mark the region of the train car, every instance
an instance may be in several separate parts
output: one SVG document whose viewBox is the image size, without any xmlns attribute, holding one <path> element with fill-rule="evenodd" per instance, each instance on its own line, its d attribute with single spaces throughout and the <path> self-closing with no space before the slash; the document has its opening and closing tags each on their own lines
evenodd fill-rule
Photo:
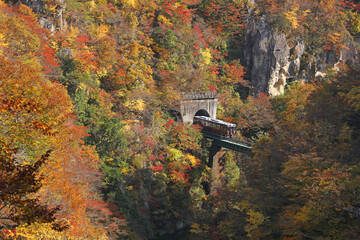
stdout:
<svg viewBox="0 0 360 240">
<path fill-rule="evenodd" d="M 198 124 L 202 126 L 202 131 L 205 133 L 213 135 L 218 137 L 227 139 L 228 138 L 232 138 L 236 133 L 236 125 L 232 123 L 225 122 L 217 119 L 213 119 L 209 117 L 203 116 L 195 116 L 193 122 L 194 124 Z"/>
</svg>

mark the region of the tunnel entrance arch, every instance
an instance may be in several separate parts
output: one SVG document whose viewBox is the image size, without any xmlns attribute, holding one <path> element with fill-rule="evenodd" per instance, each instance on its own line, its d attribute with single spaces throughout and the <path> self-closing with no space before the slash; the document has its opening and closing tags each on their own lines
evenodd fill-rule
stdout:
<svg viewBox="0 0 360 240">
<path fill-rule="evenodd" d="M 210 115 L 206 110 L 202 109 L 198 110 L 195 114 L 194 117 L 197 116 L 203 116 L 210 117 Z"/>
<path fill-rule="evenodd" d="M 192 92 L 188 93 L 182 93 L 181 99 L 179 103 L 175 109 L 172 109 L 180 113 L 176 119 L 182 120 L 182 122 L 188 122 L 192 123 L 194 116 L 205 116 L 210 117 L 216 119 L 216 113 L 218 102 L 218 94 L 211 92 Z"/>
</svg>

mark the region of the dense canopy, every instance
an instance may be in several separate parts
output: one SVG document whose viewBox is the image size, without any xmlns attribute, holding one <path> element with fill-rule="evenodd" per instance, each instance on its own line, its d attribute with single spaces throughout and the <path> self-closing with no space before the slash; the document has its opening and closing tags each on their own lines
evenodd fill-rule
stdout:
<svg viewBox="0 0 360 240">
<path fill-rule="evenodd" d="M 110 0 L 44 0 L 40 1 L 0 0 L 0 239 L 158 239 L 179 230 L 186 231 L 189 239 L 353 239 L 360 235 L 360 66 L 342 63 L 343 49 L 356 49 L 360 31 L 360 3 L 356 0 Z M 267 92 L 258 94 L 250 74 L 252 69 L 244 53 L 250 20 L 265 19 L 271 31 L 285 36 L 293 60 L 299 43 L 305 46 L 299 65 L 300 70 L 313 71 L 319 59 L 334 56 L 336 66 L 327 65 L 326 73 L 297 81 L 289 81 L 281 95 L 270 98 Z M 198 126 L 176 121 L 172 113 L 181 99 L 182 92 L 209 91 L 219 93 L 218 119 L 237 125 L 236 139 L 252 142 L 253 154 L 247 155 L 223 149 L 224 157 L 220 174 L 209 167 L 209 148 L 212 140 L 204 139 Z M 255 65 L 258 58 L 251 56 Z"/>
</svg>

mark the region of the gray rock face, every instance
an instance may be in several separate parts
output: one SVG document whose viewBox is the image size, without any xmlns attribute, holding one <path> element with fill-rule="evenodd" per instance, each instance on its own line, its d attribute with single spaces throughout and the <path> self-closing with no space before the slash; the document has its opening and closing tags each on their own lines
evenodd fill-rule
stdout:
<svg viewBox="0 0 360 240">
<path fill-rule="evenodd" d="M 285 35 L 275 33 L 266 21 L 265 17 L 262 17 L 257 21 L 250 19 L 248 22 L 246 32 L 246 39 L 245 56 L 248 69 L 251 69 L 251 81 L 253 89 L 253 93 L 257 95 L 261 92 L 267 93 L 271 95 L 277 95 L 282 93 L 287 82 L 287 78 L 291 75 L 289 73 L 290 65 L 292 74 L 296 74 L 299 70 L 300 64 L 295 61 L 291 62 L 289 61 L 290 55 L 290 49 L 287 43 Z"/>
<path fill-rule="evenodd" d="M 336 66 L 339 62 L 343 62 L 353 67 L 359 64 L 359 54 L 355 42 L 349 44 L 347 49 L 343 49 L 339 56 L 332 52 L 327 52 L 316 57 L 309 59 L 304 63 L 303 56 L 306 50 L 305 46 L 302 42 L 298 42 L 293 48 L 289 47 L 285 34 L 277 33 L 267 21 L 265 15 L 256 20 L 250 13 L 246 27 L 245 44 L 244 52 L 245 60 L 245 64 L 250 74 L 250 78 L 252 89 L 252 93 L 255 97 L 261 93 L 265 93 L 271 96 L 275 96 L 283 93 L 286 86 L 290 81 L 298 80 L 299 81 L 310 81 L 316 78 L 322 78 L 326 76 L 327 70 L 332 68 L 336 70 Z"/>
<path fill-rule="evenodd" d="M 355 36 L 354 41 L 349 43 L 348 45 L 348 49 L 343 49 L 340 54 L 340 61 L 360 70 L 360 57 L 359 50 L 360 40 L 360 36 Z"/>
<path fill-rule="evenodd" d="M 49 12 L 45 11 L 45 5 L 43 0 L 22 0 L 21 2 L 29 7 L 38 15 L 39 21 L 40 26 L 54 32 L 59 29 L 62 30 L 67 28 L 67 24 L 65 20 L 64 19 L 63 14 L 65 10 L 67 5 L 65 0 L 56 0 L 52 3 L 56 5 L 56 7 L 55 11 L 51 12 Z"/>
<path fill-rule="evenodd" d="M 60 60 L 65 61 L 63 60 L 68 59 L 72 57 L 73 53 L 71 49 L 69 48 L 61 48 L 58 52 L 58 54 L 57 55 Z"/>
<path fill-rule="evenodd" d="M 39 13 L 43 10 L 44 6 L 44 4 L 43 0 L 22 0 L 21 3 L 28 6 L 28 7 L 32 8 L 33 11 L 38 14 Z"/>
</svg>

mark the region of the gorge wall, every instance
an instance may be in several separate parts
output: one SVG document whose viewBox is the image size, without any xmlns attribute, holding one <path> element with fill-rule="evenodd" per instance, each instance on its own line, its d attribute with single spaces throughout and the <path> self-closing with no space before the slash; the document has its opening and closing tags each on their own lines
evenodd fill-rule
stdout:
<svg viewBox="0 0 360 240">
<path fill-rule="evenodd" d="M 343 62 L 355 68 L 359 60 L 358 46 L 360 42 L 358 38 L 347 44 L 347 49 L 342 49 L 339 55 L 330 51 L 309 59 L 304 59 L 304 53 L 306 53 L 306 46 L 299 40 L 292 49 L 288 44 L 287 37 L 283 34 L 277 32 L 267 21 L 266 16 L 256 17 L 250 12 L 246 26 L 244 56 L 245 56 L 244 63 L 250 73 L 249 77 L 251 81 L 251 93 L 256 96 L 262 92 L 274 96 L 282 94 L 287 84 L 292 81 L 310 81 L 316 78 L 324 78 L 328 69 L 336 69 L 337 64 Z"/>
<path fill-rule="evenodd" d="M 305 44 L 299 40 L 292 48 L 288 43 L 288 36 L 282 33 L 278 33 L 268 21 L 266 16 L 257 16 L 254 12 L 255 7 L 248 7 L 249 15 L 246 22 L 245 32 L 244 58 L 242 61 L 249 73 L 249 79 L 251 82 L 251 94 L 255 96 L 262 92 L 271 96 L 275 96 L 283 93 L 287 84 L 293 81 L 310 81 L 316 78 L 324 78 L 328 69 L 336 69 L 337 64 L 342 62 L 354 67 L 359 61 L 359 51 L 360 35 L 354 41 L 347 43 L 347 49 L 342 49 L 339 55 L 330 51 L 309 59 L 303 57 L 307 50 Z M 53 32 L 60 30 L 68 29 L 68 24 L 63 15 L 67 5 L 65 0 L 57 0 L 53 1 L 54 8 L 52 12 L 45 8 L 43 0 L 37 0 L 33 1 L 27 0 L 22 0 L 21 2 L 32 8 L 39 17 L 39 22 L 42 27 L 49 29 Z M 71 54 L 68 49 L 60 49 L 59 56 Z M 249 0 L 249 6 L 255 6 L 255 0 Z"/>
</svg>

